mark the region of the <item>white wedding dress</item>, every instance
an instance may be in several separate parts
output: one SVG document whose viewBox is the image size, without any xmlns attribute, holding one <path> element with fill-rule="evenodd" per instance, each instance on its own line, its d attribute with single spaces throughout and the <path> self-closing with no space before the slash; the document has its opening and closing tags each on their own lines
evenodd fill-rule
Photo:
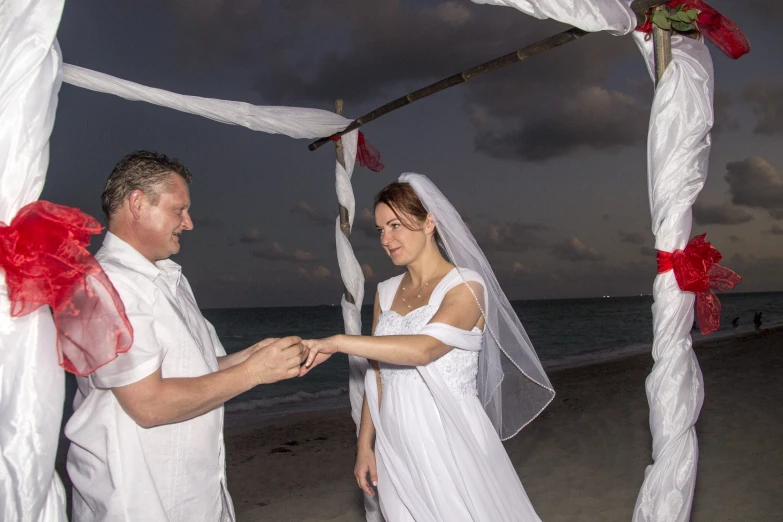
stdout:
<svg viewBox="0 0 783 522">
<path fill-rule="evenodd" d="M 378 492 L 381 509 L 387 522 L 455 522 L 470 521 L 493 522 L 528 522 L 541 521 L 534 510 L 495 430 L 477 397 L 476 380 L 479 354 L 483 333 L 476 328 L 469 332 L 444 324 L 428 324 L 448 291 L 466 280 L 473 280 L 485 285 L 478 273 L 467 269 L 453 269 L 434 289 L 428 303 L 403 316 L 390 309 L 403 275 L 382 282 L 378 286 L 381 313 L 374 335 L 408 335 L 422 333 L 435 336 L 455 348 L 426 367 L 399 366 L 381 363 L 382 400 L 379 408 L 375 371 L 370 367 L 365 378 L 365 388 L 376 433 L 375 449 L 378 472 Z"/>
</svg>

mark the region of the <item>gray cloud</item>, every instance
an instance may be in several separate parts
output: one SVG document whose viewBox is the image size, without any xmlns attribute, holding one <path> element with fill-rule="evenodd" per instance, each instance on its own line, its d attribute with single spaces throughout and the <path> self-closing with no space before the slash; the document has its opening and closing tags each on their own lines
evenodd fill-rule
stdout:
<svg viewBox="0 0 783 522">
<path fill-rule="evenodd" d="M 605 255 L 599 254 L 595 249 L 585 246 L 577 237 L 573 237 L 551 246 L 551 251 L 557 258 L 573 262 L 588 261 L 601 261 L 605 259 Z"/>
<path fill-rule="evenodd" d="M 733 243 L 739 243 L 743 241 L 743 239 L 738 236 L 734 235 L 730 235 L 729 238 L 729 240 Z"/>
<path fill-rule="evenodd" d="M 729 225 L 745 223 L 753 220 L 753 216 L 741 208 L 733 205 L 729 201 L 719 205 L 697 201 L 693 206 L 693 215 L 696 222 L 702 225 L 717 224 Z"/>
<path fill-rule="evenodd" d="M 772 218 L 778 220 L 783 220 L 783 209 L 774 210 L 773 208 L 773 210 L 769 210 L 769 213 Z"/>
<path fill-rule="evenodd" d="M 783 76 L 771 78 L 760 78 L 747 85 L 744 94 L 744 99 L 750 103 L 757 118 L 757 122 L 754 133 L 773 135 L 783 133 Z"/>
<path fill-rule="evenodd" d="M 240 243 L 257 243 L 263 241 L 263 236 L 258 228 L 253 227 L 248 229 L 243 232 L 240 238 Z"/>
<path fill-rule="evenodd" d="M 499 124 L 478 107 L 473 110 L 473 120 L 478 130 L 475 143 L 477 150 L 497 158 L 530 161 L 544 161 L 584 147 L 600 150 L 608 150 L 643 143 L 646 137 L 649 110 L 629 95 L 595 86 L 583 88 L 570 98 L 562 99 L 550 112 L 529 118 L 504 119 Z"/>
<path fill-rule="evenodd" d="M 489 225 L 487 229 L 475 234 L 482 248 L 488 251 L 521 252 L 525 252 L 529 250 L 542 247 L 546 245 L 545 240 L 540 237 L 539 233 L 551 229 L 539 223 L 505 222 Z"/>
<path fill-rule="evenodd" d="M 712 129 L 713 133 L 718 133 L 736 130 L 740 128 L 739 120 L 731 114 L 729 110 L 733 104 L 733 97 L 730 91 L 717 87 L 714 93 L 714 125 Z"/>
<path fill-rule="evenodd" d="M 303 200 L 300 200 L 297 204 L 290 212 L 302 215 L 310 221 L 310 222 L 320 226 L 328 226 L 333 225 L 335 221 L 335 217 L 328 216 L 326 213 L 316 210 Z"/>
<path fill-rule="evenodd" d="M 760 157 L 754 156 L 741 161 L 730 162 L 726 164 L 727 173 L 725 178 L 729 185 L 733 204 L 765 209 L 774 211 L 776 215 L 783 209 L 783 178 L 773 166 Z"/>
<path fill-rule="evenodd" d="M 642 246 L 639 251 L 643 256 L 657 257 L 657 251 L 655 248 L 647 246 Z"/>
<path fill-rule="evenodd" d="M 776 224 L 772 224 L 769 230 L 764 231 L 765 234 L 769 234 L 779 236 L 783 236 L 783 227 L 780 227 L 782 226 Z"/>
<path fill-rule="evenodd" d="M 226 224 L 221 220 L 207 217 L 205 218 L 192 218 L 193 223 L 195 227 L 212 228 L 219 228 L 224 226 Z"/>
<path fill-rule="evenodd" d="M 310 252 L 297 249 L 292 252 L 285 249 L 277 242 L 273 242 L 270 248 L 262 249 L 253 251 L 253 256 L 259 258 L 269 260 L 279 260 L 308 263 L 318 261 L 318 259 Z"/>
<path fill-rule="evenodd" d="M 638 245 L 642 245 L 646 242 L 646 237 L 644 234 L 637 232 L 629 232 L 618 228 L 618 236 L 620 237 L 620 241 L 624 243 L 628 243 Z"/>
</svg>

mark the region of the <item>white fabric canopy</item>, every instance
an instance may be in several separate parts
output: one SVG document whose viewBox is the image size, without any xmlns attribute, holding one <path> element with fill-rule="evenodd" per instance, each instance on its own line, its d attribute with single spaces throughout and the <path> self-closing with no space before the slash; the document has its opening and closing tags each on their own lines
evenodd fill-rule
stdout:
<svg viewBox="0 0 783 522">
<path fill-rule="evenodd" d="M 637 19 L 635 14 L 629 7 L 630 2 L 626 0 L 470 0 L 474 3 L 513 7 L 528 15 L 541 19 L 550 18 L 589 32 L 606 31 L 617 35 L 626 34 L 633 30 L 637 24 Z"/>
<path fill-rule="evenodd" d="M 58 363 L 54 322 L 47 306 L 25 316 L 12 319 L 4 274 L 0 271 L 0 519 L 8 522 L 66 521 L 64 488 L 54 469 L 64 402 L 64 374 Z M 43 187 L 49 160 L 49 138 L 52 130 L 58 98 L 61 57 L 55 38 L 63 6 L 63 0 L 6 0 L 0 8 L 0 146 L 0 221 L 8 225 L 20 208 L 38 198 Z"/>
<path fill-rule="evenodd" d="M 351 121 L 332 112 L 318 109 L 275 106 L 257 106 L 243 102 L 206 98 L 179 94 L 139 84 L 73 65 L 64 64 L 62 68 L 62 78 L 63 82 L 94 91 L 112 94 L 131 101 L 142 101 L 205 117 L 223 123 L 238 125 L 252 130 L 274 134 L 281 134 L 296 138 L 318 138 L 331 135 L 345 128 Z"/>
</svg>

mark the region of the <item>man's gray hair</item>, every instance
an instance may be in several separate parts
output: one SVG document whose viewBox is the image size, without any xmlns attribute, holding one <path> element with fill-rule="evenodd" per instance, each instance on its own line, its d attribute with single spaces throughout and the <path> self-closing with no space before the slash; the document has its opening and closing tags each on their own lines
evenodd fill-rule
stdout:
<svg viewBox="0 0 783 522">
<path fill-rule="evenodd" d="M 164 184 L 171 173 L 179 175 L 189 184 L 193 178 L 189 170 L 179 161 L 162 154 L 142 150 L 126 155 L 114 168 L 108 180 L 101 197 L 102 209 L 108 221 L 135 189 L 141 190 L 150 200 L 154 206 L 158 203 L 160 196 Z"/>
</svg>

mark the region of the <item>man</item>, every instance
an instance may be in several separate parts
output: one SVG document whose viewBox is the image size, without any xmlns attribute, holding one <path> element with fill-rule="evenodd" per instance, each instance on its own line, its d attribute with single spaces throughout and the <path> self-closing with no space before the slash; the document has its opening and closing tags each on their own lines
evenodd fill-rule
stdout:
<svg viewBox="0 0 783 522">
<path fill-rule="evenodd" d="M 223 435 L 223 402 L 255 386 L 297 376 L 304 351 L 299 337 L 266 340 L 237 353 L 227 356 L 211 324 L 201 315 L 189 285 L 179 266 L 168 258 L 180 250 L 180 234 L 193 228 L 188 187 L 192 175 L 182 164 L 163 155 L 142 151 L 125 156 L 114 168 L 101 198 L 110 229 L 96 257 L 121 296 L 135 335 L 131 349 L 86 377 L 79 377 L 73 415 L 64 430 L 71 443 L 66 467 L 73 484 L 73 522 L 111 521 L 156 522 L 190 521 L 231 522 L 236 518 L 226 486 Z"/>
</svg>

